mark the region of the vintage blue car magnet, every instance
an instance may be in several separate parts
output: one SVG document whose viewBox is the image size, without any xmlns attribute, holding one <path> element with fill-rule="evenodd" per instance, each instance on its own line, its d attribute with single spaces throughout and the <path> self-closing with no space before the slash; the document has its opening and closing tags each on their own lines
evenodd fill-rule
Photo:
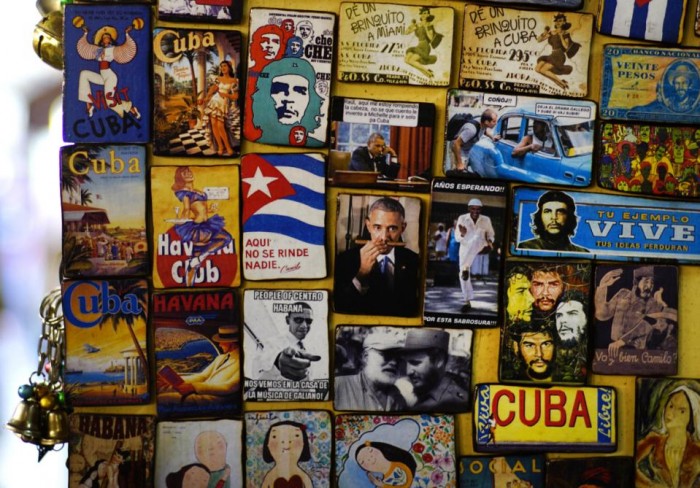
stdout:
<svg viewBox="0 0 700 488">
<path fill-rule="evenodd" d="M 513 202 L 514 221 L 511 237 L 511 252 L 516 255 L 527 256 L 552 256 L 631 261 L 638 261 L 644 259 L 664 259 L 682 263 L 700 263 L 700 243 L 695 235 L 700 224 L 700 203 L 673 201 L 585 192 L 567 191 L 528 187 L 519 187 L 514 189 Z"/>
<path fill-rule="evenodd" d="M 616 391 L 611 387 L 600 386 L 560 387 L 555 386 L 543 387 L 509 386 L 498 384 L 481 384 L 476 386 L 473 418 L 474 424 L 474 449 L 479 452 L 534 451 L 595 452 L 615 452 L 617 441 Z"/>
<path fill-rule="evenodd" d="M 449 176 L 496 178 L 518 181 L 576 186 L 588 186 L 591 182 L 591 173 L 596 105 L 593 101 L 565 99 L 544 99 L 536 97 L 468 91 L 455 89 L 448 92 L 444 160 L 444 172 Z"/>
</svg>

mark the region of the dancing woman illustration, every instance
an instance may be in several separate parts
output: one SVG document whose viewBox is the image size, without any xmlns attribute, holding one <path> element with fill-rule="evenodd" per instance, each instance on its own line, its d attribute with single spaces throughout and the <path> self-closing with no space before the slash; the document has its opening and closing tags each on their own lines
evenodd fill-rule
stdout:
<svg viewBox="0 0 700 488">
<path fill-rule="evenodd" d="M 219 71 L 215 82 L 210 88 L 206 96 L 201 102 L 205 104 L 205 108 L 204 113 L 209 116 L 212 132 L 213 142 L 216 147 L 218 155 L 229 156 L 233 156 L 233 151 L 226 126 L 226 122 L 232 110 L 236 109 L 236 103 L 238 99 L 238 91 L 239 83 L 232 65 L 229 61 L 225 60 L 219 64 Z"/>
<path fill-rule="evenodd" d="M 551 54 L 538 57 L 535 71 L 554 81 L 561 89 L 569 89 L 568 81 L 560 79 L 560 75 L 569 75 L 573 70 L 573 66 L 565 64 L 567 59 L 573 57 L 578 51 L 581 46 L 572 40 L 569 31 L 571 25 L 564 14 L 559 13 L 554 16 L 554 28 L 546 26 L 543 33 L 537 37 L 537 42 L 542 42 L 546 40 L 551 47 Z"/>
<path fill-rule="evenodd" d="M 91 84 L 103 86 L 105 97 L 111 97 L 114 101 L 108 106 L 121 117 L 127 112 L 137 119 L 141 119 L 141 115 L 125 93 L 117 93 L 118 78 L 112 67 L 112 63 L 126 64 L 132 61 L 137 53 L 137 44 L 129 34 L 133 28 L 138 30 L 143 28 L 144 22 L 142 18 L 135 18 L 131 25 L 125 28 L 125 41 L 120 45 L 116 44 L 118 34 L 115 26 L 105 25 L 97 30 L 92 44 L 87 38 L 89 30 L 82 17 L 78 16 L 73 19 L 73 26 L 83 29 L 83 34 L 77 43 L 76 49 L 78 54 L 82 59 L 99 61 L 99 71 L 81 70 L 79 77 L 78 99 L 86 104 L 86 110 L 89 117 L 93 117 L 95 109 L 91 89 Z"/>
<path fill-rule="evenodd" d="M 193 286 L 198 269 L 207 258 L 225 247 L 232 242 L 233 238 L 225 229 L 225 219 L 217 214 L 209 216 L 210 211 L 214 212 L 219 209 L 216 204 L 209 206 L 206 193 L 194 187 L 194 174 L 188 165 L 175 169 L 174 183 L 171 188 L 182 203 L 182 212 L 177 216 L 182 219 L 173 228 L 183 243 L 192 243 L 192 257 L 185 262 L 185 282 L 188 287 Z"/>
<path fill-rule="evenodd" d="M 375 486 L 381 488 L 408 488 L 412 486 L 417 465 L 415 459 L 408 451 L 387 443 L 374 441 L 367 441 L 355 451 L 355 458 L 359 466 L 366 471 L 370 482 Z"/>
<path fill-rule="evenodd" d="M 443 38 L 442 34 L 437 33 L 432 23 L 435 17 L 430 12 L 430 8 L 422 7 L 419 11 L 419 21 L 413 20 L 406 30 L 406 34 L 415 34 L 418 40 L 418 45 L 407 48 L 405 58 L 405 62 L 419 71 L 427 77 L 432 78 L 434 75 L 433 71 L 424 66 L 435 64 L 437 60 L 437 56 L 431 54 L 431 48 L 437 48 Z"/>
<path fill-rule="evenodd" d="M 311 461 L 311 453 L 309 441 L 306 431 L 306 425 L 293 421 L 280 421 L 270 426 L 265 438 L 263 450 L 263 461 L 275 464 L 266 474 L 262 483 L 262 488 L 275 488 L 279 486 L 290 486 L 302 488 L 313 488 L 313 484 L 309 475 L 299 466 L 299 462 Z"/>
</svg>

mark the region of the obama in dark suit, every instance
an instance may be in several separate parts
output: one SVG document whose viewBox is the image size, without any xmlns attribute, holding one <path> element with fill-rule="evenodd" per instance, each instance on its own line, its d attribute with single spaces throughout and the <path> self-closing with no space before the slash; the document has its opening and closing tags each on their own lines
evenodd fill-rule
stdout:
<svg viewBox="0 0 700 488">
<path fill-rule="evenodd" d="M 405 248 L 402 235 L 406 227 L 405 210 L 399 201 L 388 197 L 384 197 L 375 201 L 370 207 L 365 223 L 370 239 L 363 246 L 350 249 L 340 254 L 336 257 L 334 288 L 335 311 L 343 313 L 376 315 L 415 316 L 418 311 L 418 279 L 419 257 L 417 253 Z"/>
</svg>

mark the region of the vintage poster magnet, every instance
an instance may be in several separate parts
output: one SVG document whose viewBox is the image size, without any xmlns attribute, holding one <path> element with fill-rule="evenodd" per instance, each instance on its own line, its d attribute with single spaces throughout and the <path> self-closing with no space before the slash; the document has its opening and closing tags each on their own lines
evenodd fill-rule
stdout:
<svg viewBox="0 0 700 488">
<path fill-rule="evenodd" d="M 545 456 L 541 454 L 533 454 L 531 455 L 484 456 L 466 456 L 459 459 L 460 467 L 459 488 L 502 488 L 506 487 L 519 488 L 543 488 L 545 476 Z"/>
<path fill-rule="evenodd" d="M 149 363 L 147 355 L 148 287 L 146 280 L 128 279 L 80 280 L 63 282 L 62 289 L 66 342 L 66 368 L 64 379 L 69 402 L 73 406 L 83 406 L 140 404 L 149 402 Z"/>
<path fill-rule="evenodd" d="M 591 266 L 590 262 L 580 262 L 507 260 L 505 265 L 506 287 L 504 302 L 506 317 L 501 333 L 501 352 L 499 360 L 499 380 L 503 382 L 542 383 L 563 383 L 584 384 L 588 370 L 589 317 Z"/>
<path fill-rule="evenodd" d="M 582 99 L 588 92 L 588 68 L 594 17 L 590 14 L 568 12 L 534 11 L 468 4 L 465 8 L 463 41 L 459 84 L 460 88 L 526 94 L 562 96 Z"/>
<path fill-rule="evenodd" d="M 151 168 L 151 192 L 154 254 L 153 281 L 155 288 L 239 286 L 240 282 L 239 261 L 236 244 L 239 239 L 238 166 L 158 166 Z"/>
<path fill-rule="evenodd" d="M 617 440 L 616 392 L 612 387 L 596 386 L 555 386 L 545 387 L 523 386 L 510 386 L 498 384 L 479 384 L 475 390 L 474 423 L 474 449 L 479 452 L 538 451 L 582 452 L 615 452 Z"/>
<path fill-rule="evenodd" d="M 565 9 L 578 10 L 582 8 L 583 4 L 583 0 L 552 0 L 547 2 L 547 7 L 559 9 Z M 540 0 L 489 0 L 489 3 L 494 4 L 501 4 L 509 6 L 518 5 L 527 8 L 532 7 L 537 8 L 544 5 Z"/>
<path fill-rule="evenodd" d="M 243 206 L 242 226 L 243 230 L 243 272 L 246 280 L 295 279 L 325 278 L 326 274 L 325 227 L 326 206 L 325 191 L 325 163 L 322 154 L 246 154 L 241 160 L 241 178 Z"/>
<path fill-rule="evenodd" d="M 158 19 L 167 21 L 182 22 L 223 23 L 236 23 L 240 21 L 242 12 L 242 0 L 158 0 Z"/>
<path fill-rule="evenodd" d="M 63 252 L 62 273 L 65 278 L 78 278 L 120 276 L 143 276 L 148 273 L 148 244 L 146 238 L 146 147 L 133 145 L 89 145 L 77 144 L 61 147 L 61 203 L 63 220 L 62 233 L 62 246 Z"/>
<path fill-rule="evenodd" d="M 450 80 L 454 22 L 454 10 L 450 7 L 422 7 L 388 3 L 342 2 L 340 6 L 340 43 L 338 67 L 338 80 L 343 81 L 428 86 L 447 86 Z"/>
<path fill-rule="evenodd" d="M 195 158 L 208 157 L 236 157 L 240 155 L 241 123 L 241 62 L 241 34 L 236 31 L 158 28 L 153 32 L 154 117 L 154 129 L 153 152 L 157 155 Z"/>
<path fill-rule="evenodd" d="M 427 414 L 407 416 L 349 415 L 340 414 L 335 417 L 335 455 L 337 483 L 338 488 L 371 488 L 375 486 L 434 486 L 455 487 L 457 483 L 455 452 L 455 418 L 447 415 L 433 416 Z"/>
<path fill-rule="evenodd" d="M 321 147 L 326 145 L 331 86 L 331 74 L 334 60 L 335 28 L 336 17 L 333 13 L 323 12 L 252 8 L 250 12 L 248 64 L 244 124 L 244 135 L 247 140 L 274 145 L 305 147 Z"/>
<path fill-rule="evenodd" d="M 511 252 L 516 255 L 531 256 L 550 256 L 633 261 L 644 259 L 664 259 L 687 263 L 696 263 L 700 261 L 700 246 L 695 237 L 696 228 L 700 223 L 700 205 L 694 202 L 666 201 L 615 195 L 519 187 L 514 190 L 513 205 L 514 213 Z"/>
<path fill-rule="evenodd" d="M 444 171 L 447 176 L 481 178 L 499 178 L 507 180 L 577 186 L 588 186 L 591 181 L 591 169 L 593 156 L 594 122 L 596 115 L 596 106 L 594 102 L 563 99 L 545 99 L 535 97 L 454 90 L 449 90 L 447 101 L 447 119 L 445 135 Z"/>
<path fill-rule="evenodd" d="M 245 416 L 246 438 L 246 478 L 248 487 L 284 486 L 285 484 L 293 486 L 310 486 L 322 488 L 331 488 L 332 430 L 333 426 L 330 413 L 326 411 L 302 410 L 268 412 L 247 412 Z"/>
<path fill-rule="evenodd" d="M 597 457 L 557 459 L 551 459 L 546 462 L 546 488 L 564 488 L 595 487 L 629 487 L 634 486 L 634 462 L 632 457 L 622 456 L 615 456 L 611 457 Z"/>
<path fill-rule="evenodd" d="M 180 486 L 185 487 L 208 486 L 207 481 L 214 487 L 229 488 L 243 488 L 242 462 L 243 456 L 242 448 L 243 424 L 241 420 L 220 419 L 222 420 L 172 421 L 160 421 L 157 425 L 156 441 L 157 445 L 155 464 L 155 486 Z"/>
<path fill-rule="evenodd" d="M 640 265 L 597 265 L 595 273 L 595 289 L 594 354 L 592 362 L 593 372 L 603 374 L 641 375 L 647 376 L 672 375 L 677 374 L 678 352 L 678 311 L 679 275 L 677 266 L 644 264 Z"/>
<path fill-rule="evenodd" d="M 700 113 L 697 108 L 700 103 L 700 50 L 619 45 L 605 45 L 603 55 L 603 74 L 601 83 L 600 114 L 603 119 L 618 119 L 665 123 L 700 124 Z"/>
<path fill-rule="evenodd" d="M 603 123 L 599 139 L 599 184 L 605 188 L 618 190 L 623 192 L 687 198 L 700 196 L 698 185 L 700 174 L 696 166 L 700 148 L 700 126 L 690 127 L 651 124 L 616 122 Z"/>
<path fill-rule="evenodd" d="M 175 418 L 189 416 L 221 416 L 239 413 L 241 408 L 240 389 L 241 353 L 239 323 L 239 311 L 233 290 L 199 290 L 182 292 L 153 291 L 152 323 L 155 342 L 154 351 L 157 386 L 156 404 L 159 417 Z"/>
<path fill-rule="evenodd" d="M 692 486 L 700 481 L 700 456 L 699 439 L 700 425 L 697 412 L 700 408 L 700 382 L 696 379 L 674 378 L 637 378 L 635 410 L 636 414 L 635 427 L 636 448 L 635 453 L 635 486 Z"/>
<path fill-rule="evenodd" d="M 244 343 L 245 360 L 244 369 L 245 378 L 244 393 L 245 400 L 258 401 L 318 401 L 329 400 L 328 292 L 323 290 L 246 290 L 244 296 L 244 322 L 245 326 Z"/>
<path fill-rule="evenodd" d="M 338 326 L 336 330 L 335 352 L 334 403 L 337 410 L 445 412 L 466 412 L 470 408 L 471 350 L 473 331 L 465 330 L 418 327 L 366 326 Z"/>
<path fill-rule="evenodd" d="M 420 273 L 420 199 L 413 197 L 391 197 L 387 196 L 340 194 L 338 198 L 335 237 L 334 303 L 336 312 L 354 314 L 406 316 L 415 316 L 419 313 Z"/>
<path fill-rule="evenodd" d="M 68 488 L 81 488 L 87 486 L 127 486 L 137 488 L 149 488 L 153 486 L 153 473 L 156 429 L 155 416 L 121 414 L 111 415 L 98 415 L 90 413 L 74 413 L 69 416 L 70 439 L 67 464 L 68 468 Z"/>
<path fill-rule="evenodd" d="M 64 38 L 63 136 L 65 142 L 104 143 L 148 143 L 151 136 L 151 96 L 149 88 L 150 42 L 150 7 L 146 5 L 88 5 L 68 4 L 65 9 L 63 30 Z"/>
<path fill-rule="evenodd" d="M 505 241 L 507 196 L 505 183 L 484 181 L 472 182 L 454 179 L 434 179 L 432 183 L 431 206 L 428 234 L 428 262 L 423 316 L 425 324 L 432 325 L 479 327 L 491 327 L 497 325 L 501 275 Z"/>
<path fill-rule="evenodd" d="M 685 0 L 666 2 L 627 2 L 615 0 L 599 0 L 596 28 L 602 34 L 633 39 L 661 42 L 667 44 L 677 44 L 681 42 L 683 34 L 683 25 L 687 3 Z"/>
<path fill-rule="evenodd" d="M 422 181 L 430 178 L 433 144 L 433 128 L 435 120 L 435 105 L 430 103 L 417 103 L 373 100 L 341 97 L 332 97 L 331 128 L 330 175 L 336 185 L 359 183 L 362 175 L 374 173 L 365 186 L 381 186 L 395 188 L 394 182 L 410 183 L 414 180 Z"/>
</svg>

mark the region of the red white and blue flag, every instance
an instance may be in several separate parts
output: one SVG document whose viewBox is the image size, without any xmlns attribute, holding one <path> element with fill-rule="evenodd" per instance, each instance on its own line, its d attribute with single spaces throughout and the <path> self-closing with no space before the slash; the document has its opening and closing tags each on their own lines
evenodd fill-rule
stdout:
<svg viewBox="0 0 700 488">
<path fill-rule="evenodd" d="M 245 278 L 251 280 L 314 278 L 326 277 L 325 230 L 325 166 L 321 154 L 249 154 L 242 157 L 241 172 L 243 207 L 243 269 Z"/>
<path fill-rule="evenodd" d="M 682 36 L 682 29 L 686 4 L 685 0 L 601 0 L 598 18 L 598 29 L 600 33 L 614 36 L 671 43 L 680 43 Z"/>
</svg>

